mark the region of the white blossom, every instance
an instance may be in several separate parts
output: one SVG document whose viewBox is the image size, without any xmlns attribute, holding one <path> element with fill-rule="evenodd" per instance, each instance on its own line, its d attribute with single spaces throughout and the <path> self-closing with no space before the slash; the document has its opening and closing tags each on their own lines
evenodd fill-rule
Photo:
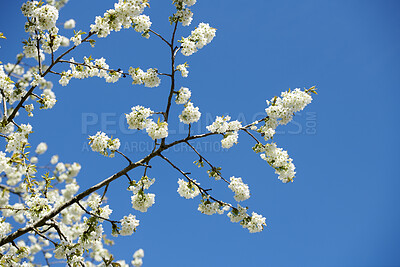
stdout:
<svg viewBox="0 0 400 267">
<path fill-rule="evenodd" d="M 152 121 L 147 125 L 146 131 L 153 140 L 158 139 L 166 138 L 168 135 L 168 123 L 166 122 L 160 122 L 156 123 Z"/>
<path fill-rule="evenodd" d="M 265 220 L 267 219 L 258 214 L 254 212 L 253 212 L 251 217 L 247 217 L 250 219 L 244 219 L 241 223 L 243 227 L 248 229 L 250 233 L 254 233 L 262 231 L 263 229 L 266 225 Z"/>
<path fill-rule="evenodd" d="M 113 139 L 108 137 L 104 132 L 103 132 L 98 131 L 95 136 L 89 136 L 90 144 L 92 149 L 94 152 L 98 152 L 103 155 L 106 156 L 112 157 L 114 156 L 114 152 L 119 149 L 120 145 L 120 142 L 118 138 Z M 111 150 L 111 154 L 108 154 L 107 149 Z"/>
<path fill-rule="evenodd" d="M 153 112 L 151 109 L 143 107 L 144 106 L 136 106 L 131 108 L 132 112 L 126 115 L 127 122 L 129 126 L 129 129 L 139 129 L 139 130 L 147 128 L 151 121 L 152 120 L 147 118 L 150 117 Z"/>
<path fill-rule="evenodd" d="M 221 144 L 223 148 L 227 148 L 227 149 L 232 147 L 233 145 L 237 143 L 238 137 L 238 133 L 236 132 L 230 132 L 225 134 L 223 139 L 221 140 Z"/>
<path fill-rule="evenodd" d="M 40 155 L 46 152 L 48 147 L 47 148 L 47 144 L 43 142 L 41 142 L 36 148 L 35 153 L 39 154 Z"/>
<path fill-rule="evenodd" d="M 189 70 L 188 72 L 187 68 L 190 66 L 186 63 L 182 64 L 181 64 L 176 67 L 176 70 L 180 71 L 183 78 L 184 77 L 188 77 Z"/>
<path fill-rule="evenodd" d="M 122 220 L 121 221 L 121 227 L 120 234 L 124 236 L 130 235 L 134 234 L 133 233 L 139 225 L 139 223 L 140 221 L 136 219 L 136 216 L 129 214 L 129 216 L 124 216 Z"/>
<path fill-rule="evenodd" d="M 67 29 L 71 29 L 75 28 L 75 25 L 76 23 L 74 19 L 71 19 L 67 20 L 64 24 L 64 28 Z"/>
<path fill-rule="evenodd" d="M 180 121 L 186 124 L 188 124 L 196 122 L 200 119 L 201 114 L 198 107 L 194 107 L 193 105 L 194 104 L 190 102 L 186 104 L 184 109 L 179 117 Z"/>
<path fill-rule="evenodd" d="M 179 194 L 181 196 L 187 199 L 190 199 L 195 197 L 199 195 L 200 193 L 200 191 L 196 185 L 195 185 L 191 182 L 187 182 L 181 179 L 179 179 L 178 182 L 179 186 L 177 191 Z M 196 180 L 193 181 L 196 182 Z M 198 182 L 197 184 L 199 184 Z"/>
<path fill-rule="evenodd" d="M 185 104 L 189 100 L 191 96 L 191 92 L 188 88 L 184 87 L 181 87 L 177 94 L 175 102 L 178 104 Z"/>
<path fill-rule="evenodd" d="M 141 211 L 142 212 L 147 212 L 147 209 L 152 206 L 155 202 L 155 194 L 149 193 L 143 193 L 142 191 L 138 193 L 131 196 L 132 207 L 137 210 Z"/>
<path fill-rule="evenodd" d="M 243 201 L 248 199 L 249 197 L 250 199 L 250 193 L 248 185 L 243 183 L 241 178 L 239 177 L 240 178 L 231 177 L 230 180 L 231 181 L 228 187 L 235 193 L 235 196 L 234 197 L 236 201 Z"/>
<path fill-rule="evenodd" d="M 182 38 L 181 43 L 181 47 L 182 47 L 181 51 L 183 55 L 188 56 L 192 55 L 193 53 L 197 52 L 197 50 L 202 48 L 206 45 L 210 43 L 215 36 L 216 31 L 217 30 L 213 28 L 208 25 L 210 24 L 200 23 L 196 29 L 191 32 L 191 35 L 186 38 Z"/>
</svg>

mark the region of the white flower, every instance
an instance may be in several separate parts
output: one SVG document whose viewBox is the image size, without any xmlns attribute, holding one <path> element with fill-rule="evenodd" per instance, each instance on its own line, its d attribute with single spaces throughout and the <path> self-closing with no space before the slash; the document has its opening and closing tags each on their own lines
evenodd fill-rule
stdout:
<svg viewBox="0 0 400 267">
<path fill-rule="evenodd" d="M 238 133 L 236 132 L 230 132 L 225 134 L 223 139 L 221 140 L 221 144 L 223 148 L 227 148 L 227 149 L 232 147 L 234 143 L 235 144 L 236 144 L 238 139 Z"/>
<path fill-rule="evenodd" d="M 89 136 L 90 144 L 92 149 L 94 152 L 98 152 L 103 155 L 113 157 L 114 155 L 114 151 L 118 149 L 120 146 L 120 142 L 118 138 L 112 139 L 107 136 L 104 132 L 103 132 L 98 131 L 95 136 Z M 108 155 L 107 149 L 110 149 L 112 153 Z"/>
<path fill-rule="evenodd" d="M 46 4 L 41 7 L 34 9 L 32 16 L 36 18 L 36 23 L 38 28 L 42 30 L 49 30 L 54 27 L 56 26 L 56 22 L 58 18 L 59 14 L 57 9 L 54 6 Z"/>
<path fill-rule="evenodd" d="M 38 162 L 38 158 L 36 157 L 31 157 L 30 161 L 32 164 L 36 164 Z"/>
<path fill-rule="evenodd" d="M 134 17 L 132 20 L 134 27 L 135 31 L 143 33 L 143 36 L 147 38 L 149 38 L 148 30 L 150 29 L 152 23 L 151 22 L 149 17 L 145 15 L 139 15 L 141 16 Z"/>
<path fill-rule="evenodd" d="M 64 28 L 67 29 L 71 29 L 75 28 L 75 25 L 76 23 L 74 19 L 71 19 L 67 20 L 64 24 Z"/>
<path fill-rule="evenodd" d="M 184 77 L 188 77 L 189 70 L 188 72 L 187 68 L 190 66 L 186 63 L 182 64 L 181 64 L 176 67 L 176 70 L 180 71 L 183 78 Z"/>
<path fill-rule="evenodd" d="M 267 161 L 269 165 L 275 169 L 275 173 L 279 175 L 279 179 L 284 183 L 288 183 L 288 182 L 292 181 L 296 174 L 294 165 L 292 162 L 293 160 L 289 157 L 288 153 L 281 148 L 278 148 L 275 143 L 271 143 L 264 146 L 260 144 L 256 145 L 253 149 L 256 153 L 265 152 L 259 156 Z"/>
<path fill-rule="evenodd" d="M 187 88 L 182 86 L 178 92 L 175 102 L 178 104 L 184 104 L 189 100 L 191 96 L 191 91 Z"/>
<path fill-rule="evenodd" d="M 78 33 L 77 33 L 72 37 L 70 38 L 70 42 L 71 40 L 74 44 L 76 46 L 80 45 L 82 41 L 82 35 Z"/>
<path fill-rule="evenodd" d="M 134 258 L 143 258 L 144 256 L 144 250 L 142 249 L 140 249 L 136 251 L 135 252 L 133 255 Z"/>
<path fill-rule="evenodd" d="M 131 261 L 131 264 L 135 267 L 141 267 L 143 263 L 143 260 L 140 258 L 135 258 L 135 259 Z"/>
<path fill-rule="evenodd" d="M 251 234 L 252 233 L 261 232 L 266 225 L 265 220 L 267 219 L 258 214 L 254 212 L 253 212 L 251 217 L 247 220 L 246 219 L 241 222 L 243 228 L 247 228 Z"/>
<path fill-rule="evenodd" d="M 208 215 L 212 215 L 216 213 L 219 207 L 219 204 L 215 202 L 211 203 L 211 202 L 209 203 L 205 202 L 201 202 L 199 205 L 198 210 L 202 213 Z"/>
<path fill-rule="evenodd" d="M 228 123 L 228 130 L 231 131 L 238 131 L 242 126 L 240 122 L 236 120 L 234 121 L 232 121 Z"/>
<path fill-rule="evenodd" d="M 147 118 L 154 112 L 152 110 L 148 108 L 144 108 L 143 106 L 136 106 L 131 108 L 132 112 L 126 115 L 127 122 L 129 126 L 129 129 L 139 129 L 139 130 L 143 129 L 147 127 L 151 121 L 152 120 Z"/>
<path fill-rule="evenodd" d="M 16 152 L 21 151 L 26 144 L 28 144 L 28 140 L 27 138 L 28 134 L 32 132 L 32 126 L 29 124 L 21 124 L 21 125 L 17 132 L 11 133 L 8 137 L 7 141 L 6 152 Z"/>
<path fill-rule="evenodd" d="M 129 72 L 133 80 L 133 84 L 143 84 L 147 87 L 158 87 L 161 81 L 157 73 L 157 69 L 153 69 L 151 68 L 149 69 L 145 72 L 139 68 L 133 69 L 135 68 L 130 67 Z"/>
<path fill-rule="evenodd" d="M 196 52 L 197 52 L 197 50 L 202 48 L 206 45 L 211 42 L 214 37 L 215 37 L 216 29 L 213 28 L 208 25 L 210 24 L 200 23 L 196 29 L 191 32 L 191 35 L 186 38 L 182 38 L 181 43 L 181 47 L 182 47 L 181 51 L 183 55 L 188 56 Z"/>
<path fill-rule="evenodd" d="M 148 126 L 147 125 L 146 131 L 153 140 L 158 139 L 166 138 L 168 135 L 168 123 L 166 122 L 160 122 L 156 123 L 152 121 L 151 121 Z"/>
<path fill-rule="evenodd" d="M 247 210 L 247 208 L 242 207 L 238 204 L 236 209 L 234 209 L 226 215 L 230 218 L 231 222 L 232 222 L 236 223 L 242 221 L 244 218 L 248 217 Z"/>
<path fill-rule="evenodd" d="M 146 176 L 142 176 L 140 180 L 137 183 L 133 182 L 135 181 L 131 182 L 131 186 L 127 189 L 135 194 L 144 189 L 149 189 L 152 184 L 154 184 L 155 180 L 155 178 L 151 179 L 150 178 Z"/>
<path fill-rule="evenodd" d="M 29 117 L 32 117 L 33 115 L 32 111 L 34 110 L 34 105 L 32 104 L 27 104 L 29 105 L 25 105 L 25 109 L 27 112 Z"/>
<path fill-rule="evenodd" d="M 239 177 L 240 178 L 231 177 L 230 180 L 231 181 L 228 187 L 235 193 L 235 196 L 234 197 L 236 201 L 243 201 L 248 199 L 249 197 L 250 199 L 250 193 L 248 185 L 247 185 L 243 183 L 241 178 Z"/>
<path fill-rule="evenodd" d="M 179 117 L 180 121 L 186 124 L 188 124 L 196 122 L 200 119 L 201 114 L 198 107 L 194 107 L 193 105 L 194 104 L 190 102 L 186 104 L 184 109 Z"/>
<path fill-rule="evenodd" d="M 127 28 L 132 27 L 132 22 L 138 26 L 137 31 L 150 27 L 151 23 L 146 17 L 148 16 L 140 17 L 140 15 L 146 6 L 148 6 L 147 1 L 131 0 L 126 1 L 119 1 L 114 5 L 114 9 L 107 10 L 104 14 L 103 17 L 97 16 L 95 20 L 95 24 L 91 24 L 91 32 L 95 32 L 99 37 L 105 37 L 109 35 L 111 31 L 119 31 L 122 27 Z"/>
<path fill-rule="evenodd" d="M 301 91 L 298 87 L 296 90 L 290 91 L 282 92 L 280 97 L 275 97 L 266 103 L 270 106 L 264 110 L 267 112 L 268 118 L 264 121 L 265 125 L 261 126 L 258 130 L 264 137 L 266 141 L 267 140 L 272 139 L 275 133 L 275 130 L 279 124 L 284 125 L 290 122 L 293 118 L 294 113 L 303 110 L 307 105 L 311 103 L 312 99 L 311 95 L 305 91 Z"/>
<path fill-rule="evenodd" d="M 138 193 L 133 195 L 131 198 L 132 206 L 133 208 L 142 212 L 147 212 L 147 209 L 152 206 L 155 202 L 155 194 L 148 193 L 146 194 L 141 191 L 141 192 Z"/>
<path fill-rule="evenodd" d="M 57 155 L 53 155 L 50 161 L 50 163 L 54 165 L 55 164 L 58 162 L 59 158 L 59 156 Z"/>
<path fill-rule="evenodd" d="M 120 234 L 124 236 L 130 235 L 134 234 L 133 233 L 139 225 L 139 223 L 140 221 L 136 219 L 136 216 L 129 214 L 129 216 L 124 216 L 124 217 L 121 221 L 121 227 Z"/>
<path fill-rule="evenodd" d="M 70 45 L 70 41 L 67 37 L 63 36 L 61 36 L 61 39 L 60 46 L 66 47 Z"/>
<path fill-rule="evenodd" d="M 71 70 L 66 71 L 68 72 L 62 72 L 61 79 L 60 77 L 59 84 L 63 86 L 69 85 L 68 84 L 69 82 L 73 76 L 71 72 Z"/>
<path fill-rule="evenodd" d="M 229 116 L 225 116 L 227 117 L 222 116 L 222 117 L 217 116 L 214 122 L 210 125 L 206 127 L 208 131 L 215 133 L 224 133 L 229 130 L 229 126 L 228 121 L 232 118 Z"/>
<path fill-rule="evenodd" d="M 179 194 L 181 196 L 187 199 L 190 199 L 195 197 L 199 195 L 200 193 L 200 192 L 197 186 L 190 182 L 187 182 L 181 179 L 179 179 L 178 182 L 179 186 L 177 191 Z M 196 182 L 196 180 L 193 181 Z"/>
<path fill-rule="evenodd" d="M 36 148 L 35 153 L 39 154 L 40 155 L 46 152 L 48 147 L 47 148 L 47 144 L 43 142 L 41 142 Z"/>
<path fill-rule="evenodd" d="M 3 217 L 0 217 L 0 238 L 2 238 L 11 231 L 12 227 L 11 229 L 11 224 L 8 223 L 3 220 Z"/>
</svg>

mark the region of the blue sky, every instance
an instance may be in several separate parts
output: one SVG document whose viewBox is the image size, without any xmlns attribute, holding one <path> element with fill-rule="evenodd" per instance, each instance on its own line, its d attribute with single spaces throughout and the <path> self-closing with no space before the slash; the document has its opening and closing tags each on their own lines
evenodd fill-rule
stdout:
<svg viewBox="0 0 400 267">
<path fill-rule="evenodd" d="M 141 225 L 135 235 L 116 239 L 118 245 L 111 248 L 117 258 L 129 260 L 136 249 L 145 249 L 144 266 L 400 266 L 399 193 L 400 180 L 395 168 L 399 161 L 398 117 L 396 113 L 399 98 L 400 68 L 399 42 L 400 38 L 399 1 L 310 1 L 240 1 L 200 0 L 193 8 L 194 20 L 190 27 L 179 27 L 178 36 L 187 36 L 198 23 L 206 22 L 217 29 L 217 36 L 210 44 L 191 57 L 178 56 L 177 63 L 189 62 L 189 79 L 178 79 L 178 86 L 188 86 L 192 91 L 192 100 L 201 110 L 203 117 L 196 132 L 206 132 L 205 128 L 216 115 L 227 114 L 246 123 L 261 115 L 266 106 L 265 100 L 289 88 L 317 86 L 319 94 L 304 112 L 295 117 L 294 123 L 282 128 L 275 139 L 279 146 L 287 150 L 297 168 L 295 183 L 282 184 L 269 166 L 252 151 L 253 141 L 242 133 L 238 144 L 228 151 L 220 151 L 219 137 L 203 140 L 198 146 L 215 165 L 222 167 L 225 177 L 241 177 L 250 187 L 252 197 L 245 203 L 252 210 L 265 215 L 268 226 L 262 233 L 250 234 L 225 216 L 206 216 L 197 211 L 198 200 L 185 200 L 176 193 L 179 174 L 159 159 L 154 159 L 149 176 L 157 179 L 150 191 L 156 194 L 156 204 L 144 214 L 132 210 L 125 179 L 110 185 L 108 203 L 114 211 L 113 218 L 117 219 L 131 212 L 140 219 Z M 109 159 L 86 149 L 87 136 L 102 130 L 121 139 L 125 153 L 134 160 L 148 153 L 147 145 L 152 141 L 144 134 L 127 130 L 121 118 L 133 105 L 144 105 L 156 110 L 164 109 L 169 86 L 168 79 L 164 79 L 160 88 L 132 86 L 129 78 L 110 85 L 97 78 L 84 80 L 71 80 L 69 87 L 60 87 L 54 79 L 58 102 L 52 111 L 36 111 L 31 123 L 35 132 L 31 138 L 32 144 L 47 141 L 49 150 L 40 162 L 46 162 L 52 154 L 58 154 L 63 162 L 78 162 L 83 165 L 78 180 L 82 190 L 118 171 L 126 164 L 122 158 Z M 98 39 L 94 49 L 86 47 L 71 54 L 79 62 L 85 54 L 95 58 L 106 57 L 109 67 L 127 69 L 131 66 L 144 68 L 157 67 L 162 73 L 169 70 L 168 47 L 153 35 L 148 41 L 132 30 L 123 30 L 104 39 Z M 21 42 L 26 36 L 23 30 L 24 19 L 19 10 L 22 1 L 1 1 L 0 29 L 8 39 L 1 41 L 0 61 L 15 62 L 15 55 L 21 51 Z M 94 18 L 113 6 L 113 1 L 72 1 L 60 11 L 60 23 L 74 17 L 78 29 L 87 31 Z M 165 154 L 203 184 L 214 187 L 213 193 L 221 199 L 233 201 L 231 192 L 221 183 L 213 183 L 204 171 L 191 164 L 197 156 L 182 147 Z M 169 36 L 172 30 L 167 18 L 173 11 L 170 1 L 153 1 L 147 11 L 157 32 Z M 179 127 L 177 116 L 182 109 L 174 104 L 170 128 Z M 143 170 L 134 170 L 130 176 L 140 177 Z M 180 129 L 170 140 L 184 136 Z M 61 30 L 61 34 L 72 35 L 71 31 Z"/>
</svg>

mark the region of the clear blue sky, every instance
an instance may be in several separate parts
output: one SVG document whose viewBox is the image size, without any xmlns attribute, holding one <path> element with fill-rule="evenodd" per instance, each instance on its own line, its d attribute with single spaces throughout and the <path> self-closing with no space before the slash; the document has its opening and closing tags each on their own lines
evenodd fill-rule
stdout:
<svg viewBox="0 0 400 267">
<path fill-rule="evenodd" d="M 142 223 L 134 236 L 118 238 L 117 245 L 111 249 L 118 258 L 129 260 L 136 249 L 145 249 L 144 266 L 400 266 L 399 176 L 396 170 L 399 160 L 399 121 L 397 112 L 400 78 L 400 38 L 399 1 L 348 1 L 306 0 L 242 1 L 200 0 L 193 8 L 194 20 L 190 28 L 179 27 L 178 36 L 185 36 L 200 22 L 207 22 L 219 30 L 213 42 L 191 57 L 178 56 L 178 63 L 189 62 L 189 79 L 178 79 L 178 86 L 188 86 L 192 91 L 192 100 L 203 113 L 200 132 L 204 132 L 210 118 L 226 113 L 247 123 L 265 110 L 265 101 L 289 88 L 317 86 L 319 94 L 310 106 L 275 138 L 279 146 L 287 149 L 297 168 L 295 183 L 282 184 L 268 165 L 251 150 L 252 140 L 241 133 L 238 144 L 227 152 L 218 150 L 219 137 L 202 141 L 201 149 L 214 164 L 222 167 L 224 176 L 241 176 L 250 187 L 252 196 L 245 204 L 266 217 L 268 226 L 262 233 L 250 234 L 225 216 L 206 216 L 197 211 L 198 200 L 185 200 L 176 193 L 179 174 L 159 159 L 154 160 L 149 176 L 157 179 L 150 191 L 156 193 L 156 204 L 145 214 L 132 210 L 125 180 L 114 182 L 108 191 L 114 220 L 132 211 Z M 126 155 L 137 160 L 147 152 L 146 145 L 151 140 L 142 133 L 127 131 L 125 125 L 119 126 L 119 119 L 135 105 L 148 106 L 155 110 L 164 110 L 169 82 L 164 78 L 161 87 L 149 89 L 142 86 L 132 86 L 129 78 L 112 85 L 95 78 L 84 80 L 72 80 L 67 88 L 54 84 L 58 102 L 52 111 L 36 111 L 31 123 L 35 132 L 31 138 L 33 145 L 45 140 L 50 148 L 42 163 L 56 152 L 64 162 L 79 162 L 83 167 L 78 179 L 82 190 L 126 166 L 122 158 L 108 159 L 85 149 L 88 134 L 101 130 L 120 138 Z M 130 66 L 156 67 L 163 72 L 168 72 L 168 48 L 154 35 L 148 41 L 132 30 L 123 30 L 97 42 L 96 47 L 80 49 L 72 55 L 79 61 L 85 55 L 106 58 L 111 67 L 126 69 Z M 26 36 L 23 30 L 24 19 L 19 10 L 22 1 L 1 1 L 0 26 L 8 40 L 1 41 L 0 61 L 15 62 L 14 55 L 21 51 L 21 42 Z M 73 17 L 77 22 L 77 29 L 88 30 L 95 17 L 113 6 L 113 1 L 72 1 L 60 11 L 60 23 Z M 222 199 L 233 201 L 231 192 L 221 183 L 212 183 L 204 171 L 194 166 L 195 154 L 182 149 L 165 154 L 203 184 L 215 187 L 214 194 Z M 153 1 L 146 13 L 151 16 L 154 31 L 169 35 L 172 31 L 167 18 L 173 10 L 170 1 Z M 170 128 L 177 127 L 181 108 L 174 105 Z M 99 117 L 88 126 L 83 118 Z M 136 170 L 130 176 L 140 177 L 141 171 Z M 171 134 L 171 139 L 179 138 L 180 134 Z"/>
</svg>

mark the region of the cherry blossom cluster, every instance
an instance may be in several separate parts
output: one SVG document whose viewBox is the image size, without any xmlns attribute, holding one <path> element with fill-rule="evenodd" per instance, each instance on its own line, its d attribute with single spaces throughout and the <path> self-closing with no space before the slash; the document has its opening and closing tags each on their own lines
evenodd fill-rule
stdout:
<svg viewBox="0 0 400 267">
<path fill-rule="evenodd" d="M 198 207 L 198 211 L 199 211 L 204 214 L 209 215 L 218 214 L 222 215 L 225 211 L 229 210 L 230 207 L 226 205 L 222 205 L 219 203 L 210 201 L 209 196 L 204 196 L 203 194 L 203 197 Z"/>
<path fill-rule="evenodd" d="M 4 71 L 4 69 L 3 65 L 0 65 L 0 89 L 7 95 L 11 95 L 14 89 L 14 83 Z"/>
<path fill-rule="evenodd" d="M 146 176 L 143 176 L 138 182 L 132 181 L 130 186 L 128 190 L 133 192 L 133 196 L 131 198 L 132 206 L 133 208 L 142 212 L 147 212 L 147 209 L 152 206 L 155 202 L 155 194 L 149 193 L 145 193 L 144 190 L 147 190 L 155 181 L 155 179 L 150 179 Z"/>
<path fill-rule="evenodd" d="M 171 24 L 177 22 L 181 22 L 183 26 L 189 26 L 191 23 L 193 19 L 193 12 L 188 8 L 196 3 L 196 0 L 174 0 L 173 3 L 174 3 L 177 10 L 170 18 L 169 16 L 169 22 L 170 20 Z"/>
<path fill-rule="evenodd" d="M 184 77 L 188 77 L 189 70 L 188 72 L 187 68 L 189 68 L 189 66 L 186 62 L 183 64 L 181 64 L 176 67 L 176 70 L 180 71 L 183 78 Z"/>
<path fill-rule="evenodd" d="M 201 113 L 198 107 L 194 107 L 193 103 L 189 102 L 185 105 L 184 111 L 183 109 L 182 113 L 179 116 L 180 121 L 185 124 L 188 124 L 196 122 L 200 119 Z"/>
<path fill-rule="evenodd" d="M 32 126 L 29 124 L 21 124 L 17 131 L 12 133 L 8 135 L 7 140 L 6 152 L 19 152 L 23 151 L 23 150 L 28 143 L 28 136 L 32 131 Z"/>
<path fill-rule="evenodd" d="M 298 112 L 304 109 L 312 100 L 311 93 L 314 88 L 313 87 L 308 90 L 303 91 L 298 88 L 292 91 L 291 90 L 287 91 L 281 93 L 281 97 L 275 97 L 270 101 L 266 100 L 269 107 L 265 109 L 268 116 L 265 120 L 265 124 L 257 130 L 264 136 L 265 140 L 272 139 L 275 133 L 275 129 L 276 129 L 278 125 L 285 125 L 293 119 L 294 113 Z"/>
<path fill-rule="evenodd" d="M 133 84 L 143 84 L 147 87 L 158 87 L 161 81 L 159 77 L 158 78 L 158 73 L 157 69 L 150 68 L 145 72 L 139 68 L 134 68 L 132 66 L 129 70 L 129 76 L 130 74 L 133 80 Z"/>
<path fill-rule="evenodd" d="M 242 178 L 238 177 L 240 178 L 231 177 L 230 180 L 231 181 L 228 187 L 235 193 L 234 199 L 239 202 L 242 201 L 247 200 L 249 197 L 250 199 L 250 191 L 248 185 L 244 184 L 242 180 Z"/>
<path fill-rule="evenodd" d="M 208 131 L 212 132 L 213 133 L 217 133 L 224 134 L 224 138 L 221 140 L 221 144 L 223 148 L 230 148 L 235 144 L 237 144 L 238 140 L 238 132 L 242 126 L 240 122 L 236 120 L 234 121 L 230 121 L 231 117 L 229 116 L 223 117 L 225 116 L 217 116 L 214 122 L 210 125 L 206 127 Z"/>
<path fill-rule="evenodd" d="M 185 104 L 189 100 L 191 96 L 191 92 L 188 88 L 184 87 L 181 87 L 177 94 L 175 101 L 176 104 Z"/>
<path fill-rule="evenodd" d="M 250 233 L 254 233 L 262 231 L 264 227 L 266 224 L 265 222 L 266 218 L 254 212 L 252 212 L 252 216 L 247 215 L 247 208 L 241 207 L 238 203 L 237 208 L 232 209 L 232 211 L 228 213 L 228 216 L 232 222 L 237 223 L 239 221 L 243 228 L 244 228 L 248 229 Z"/>
<path fill-rule="evenodd" d="M 269 165 L 275 169 L 275 173 L 279 175 L 278 179 L 285 183 L 292 181 L 296 173 L 294 164 L 292 162 L 293 160 L 289 157 L 288 153 L 281 148 L 278 148 L 275 143 L 271 143 L 264 145 L 257 143 L 253 149 L 256 153 L 263 153 L 259 156 L 268 162 Z"/>
<path fill-rule="evenodd" d="M 182 179 L 179 179 L 178 182 L 179 186 L 177 191 L 181 197 L 183 197 L 187 199 L 191 199 L 199 195 L 200 193 L 200 189 L 199 191 L 198 187 L 194 184 L 201 185 L 195 181 L 197 180 L 195 180 L 187 182 Z"/>
<path fill-rule="evenodd" d="M 71 19 L 67 20 L 64 24 L 64 28 L 67 29 L 71 29 L 75 28 L 76 24 L 75 20 L 74 19 Z"/>
<path fill-rule="evenodd" d="M 103 16 L 104 17 L 96 16 L 95 20 L 95 24 L 90 25 L 91 31 L 96 33 L 98 37 L 107 37 L 111 31 L 120 31 L 123 27 L 126 29 L 132 27 L 134 27 L 137 32 L 142 32 L 145 37 L 148 37 L 148 31 L 151 25 L 149 17 L 141 14 L 148 5 L 147 0 L 120 0 L 114 4 L 114 9 L 110 9 L 105 12 Z"/>
<path fill-rule="evenodd" d="M 148 134 L 153 140 L 157 139 L 166 138 L 168 135 L 168 122 L 161 122 L 159 119 L 157 123 L 148 118 L 155 113 L 151 109 L 140 106 L 136 106 L 132 108 L 132 112 L 126 115 L 127 122 L 129 126 L 129 129 L 138 129 L 140 130 L 145 129 Z"/>
<path fill-rule="evenodd" d="M 56 27 L 56 23 L 59 16 L 58 10 L 54 6 L 47 4 L 42 6 L 43 2 L 39 3 L 38 1 L 28 1 L 22 5 L 21 9 L 24 16 L 25 16 L 31 19 L 26 23 L 25 28 L 30 32 L 34 32 L 35 29 L 44 30 L 52 30 L 58 33 L 58 29 Z"/>
<path fill-rule="evenodd" d="M 185 39 L 183 36 L 181 41 L 180 39 L 181 45 L 181 51 L 183 55 L 188 56 L 189 56 L 196 52 L 200 49 L 204 47 L 206 45 L 210 43 L 215 36 L 216 32 L 216 29 L 209 26 L 209 24 L 204 23 L 200 23 L 196 29 L 192 31 L 190 36 L 186 37 Z"/>
<path fill-rule="evenodd" d="M 113 139 L 109 137 L 103 132 L 98 131 L 95 136 L 89 136 L 90 144 L 91 148 L 94 152 L 98 152 L 103 155 L 106 156 L 113 157 L 115 153 L 115 151 L 119 149 L 120 145 L 120 142 L 118 138 Z M 110 154 L 108 151 L 109 149 L 111 152 Z"/>
<path fill-rule="evenodd" d="M 144 253 L 143 249 L 140 249 L 134 252 L 136 253 L 133 254 L 133 258 L 134 258 L 131 262 L 131 263 L 134 267 L 138 267 L 142 266 L 143 262 Z"/>
<path fill-rule="evenodd" d="M 67 86 L 71 78 L 83 79 L 90 77 L 95 77 L 104 78 L 107 83 L 115 83 L 120 79 L 122 75 L 122 71 L 114 71 L 109 69 L 109 65 L 105 63 L 105 58 L 95 59 L 84 57 L 84 63 L 79 63 L 75 62 L 74 58 L 72 58 L 67 62 L 70 62 L 70 70 L 62 72 L 59 82 L 62 86 Z"/>
</svg>

